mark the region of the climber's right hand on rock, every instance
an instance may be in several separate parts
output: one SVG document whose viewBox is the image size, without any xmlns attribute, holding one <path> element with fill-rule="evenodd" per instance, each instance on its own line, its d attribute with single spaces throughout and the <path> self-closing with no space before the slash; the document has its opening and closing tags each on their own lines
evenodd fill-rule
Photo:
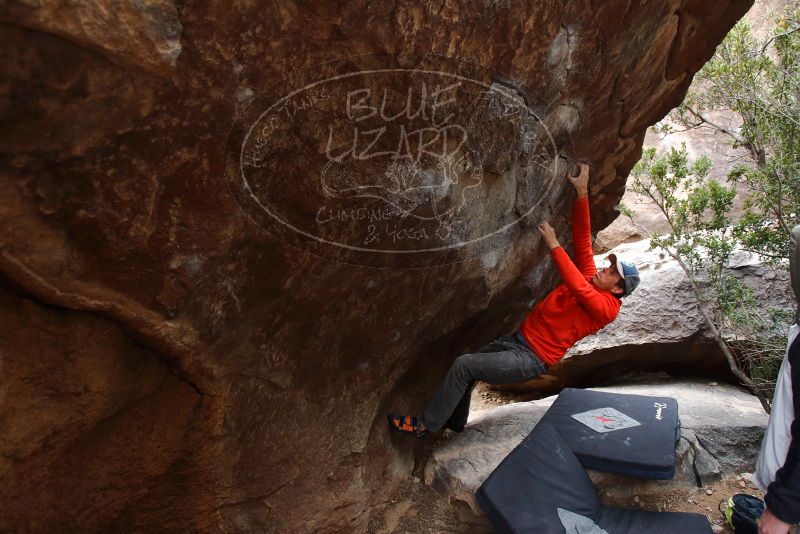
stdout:
<svg viewBox="0 0 800 534">
<path fill-rule="evenodd" d="M 573 176 L 569 173 L 566 175 L 575 188 L 579 199 L 588 195 L 589 165 L 583 162 L 576 163 L 579 171 L 577 176 Z"/>
</svg>

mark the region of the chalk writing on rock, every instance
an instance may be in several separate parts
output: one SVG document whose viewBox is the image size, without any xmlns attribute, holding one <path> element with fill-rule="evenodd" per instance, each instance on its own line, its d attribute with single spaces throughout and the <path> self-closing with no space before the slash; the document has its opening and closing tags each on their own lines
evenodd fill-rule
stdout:
<svg viewBox="0 0 800 534">
<path fill-rule="evenodd" d="M 397 68 L 389 57 L 386 67 L 357 68 L 355 60 L 326 64 L 288 76 L 284 86 L 273 87 L 251 101 L 232 130 L 226 145 L 227 167 L 231 192 L 252 220 L 293 245 L 357 263 L 388 265 L 387 257 L 403 255 L 405 264 L 433 264 L 439 261 L 459 261 L 505 242 L 501 237 L 531 212 L 520 213 L 514 197 L 519 169 L 539 166 L 542 171 L 523 175 L 542 177 L 553 171 L 559 150 L 545 125 L 520 92 L 493 82 L 493 73 L 479 72 L 475 65 L 463 65 L 441 57 L 413 69 Z M 487 217 L 489 207 L 497 213 Z"/>
</svg>

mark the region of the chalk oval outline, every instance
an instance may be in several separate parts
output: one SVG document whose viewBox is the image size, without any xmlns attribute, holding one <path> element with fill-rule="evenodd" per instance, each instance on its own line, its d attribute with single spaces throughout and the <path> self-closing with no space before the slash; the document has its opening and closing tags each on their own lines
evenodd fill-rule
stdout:
<svg viewBox="0 0 800 534">
<path fill-rule="evenodd" d="M 371 74 L 382 74 L 395 72 L 428 74 L 445 76 L 475 84 L 512 100 L 516 103 L 521 103 L 502 91 L 483 82 L 455 74 L 433 70 L 421 69 L 389 68 L 391 69 L 376 69 L 350 72 L 327 78 L 310 83 L 289 93 L 275 102 L 263 112 L 253 122 L 242 140 L 239 158 L 239 171 L 244 190 L 257 206 L 274 220 L 296 233 L 318 242 L 357 252 L 399 254 L 417 254 L 429 252 L 441 252 L 463 248 L 469 245 L 480 242 L 499 233 L 507 231 L 533 212 L 539 206 L 535 203 L 530 209 L 513 221 L 477 238 L 432 248 L 425 248 L 410 250 L 387 250 L 361 247 L 326 239 L 307 232 L 284 220 L 263 204 L 253 191 L 245 174 L 243 164 L 245 147 L 254 129 L 271 110 L 283 102 L 299 93 L 306 91 L 319 85 L 346 78 Z M 523 100 L 522 104 L 527 111 L 528 116 L 532 116 L 542 127 L 553 148 L 553 163 L 559 159 L 559 150 L 549 130 L 540 117 L 533 112 Z M 449 61 L 459 61 L 445 58 Z M 553 172 L 557 172 L 555 165 Z"/>
</svg>

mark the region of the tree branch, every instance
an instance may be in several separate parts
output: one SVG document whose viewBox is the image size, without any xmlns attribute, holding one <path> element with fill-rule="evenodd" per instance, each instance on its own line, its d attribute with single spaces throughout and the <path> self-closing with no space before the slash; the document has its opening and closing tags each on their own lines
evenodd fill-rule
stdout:
<svg viewBox="0 0 800 534">
<path fill-rule="evenodd" d="M 768 46 L 776 39 L 785 36 L 789 35 L 800 30 L 800 26 L 795 27 L 789 30 L 773 36 L 762 46 L 761 53 L 763 54 Z"/>
<path fill-rule="evenodd" d="M 716 324 L 712 315 L 708 310 L 708 305 L 696 281 L 694 271 L 685 262 L 679 253 L 667 247 L 659 246 L 677 262 L 687 276 L 698 304 L 698 308 L 715 341 L 721 350 L 733 375 L 743 384 L 747 386 L 758 399 L 766 412 L 770 414 L 770 406 L 765 396 L 752 380 L 740 370 L 737 362 Z M 643 193 L 649 196 L 667 218 L 670 226 L 674 230 L 668 214 L 647 189 Z M 642 230 L 652 239 L 652 234 L 636 222 L 629 216 L 632 224 Z"/>
<path fill-rule="evenodd" d="M 759 400 L 766 412 L 770 414 L 770 406 L 766 398 L 753 381 L 742 372 L 739 368 L 735 358 L 731 352 L 721 333 L 717 327 L 713 318 L 707 309 L 707 305 L 699 287 L 687 266 L 680 255 L 666 248 L 666 252 L 674 259 L 675 259 L 684 271 L 691 285 L 698 304 L 698 308 L 714 338 L 724 355 L 731 371 L 742 384 L 746 385 Z"/>
<path fill-rule="evenodd" d="M 726 134 L 733 138 L 736 142 L 742 145 L 746 145 L 747 144 L 744 138 L 734 131 L 729 129 L 710 120 L 701 113 L 686 105 L 686 109 L 691 113 L 699 120 L 703 123 L 707 124 L 714 129 Z"/>
</svg>

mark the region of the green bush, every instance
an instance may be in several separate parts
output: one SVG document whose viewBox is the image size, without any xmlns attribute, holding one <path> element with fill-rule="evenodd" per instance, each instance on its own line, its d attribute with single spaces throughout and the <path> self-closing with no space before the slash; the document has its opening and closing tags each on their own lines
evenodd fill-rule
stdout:
<svg viewBox="0 0 800 534">
<path fill-rule="evenodd" d="M 744 21 L 736 25 L 697 76 L 683 103 L 669 114 L 669 120 L 656 125 L 657 132 L 666 133 L 687 129 L 708 128 L 727 137 L 734 148 L 742 148 L 747 157 L 728 174 L 725 185 L 708 178 L 712 160 L 705 155 L 690 163 L 685 146 L 658 157 L 654 149 L 646 149 L 632 172 L 632 189 L 655 203 L 667 219 L 672 234 L 651 237 L 651 247 L 661 247 L 680 263 L 692 283 L 702 312 L 736 375 L 758 395 L 768 412 L 766 398 L 772 395 L 775 379 L 785 350 L 786 334 L 793 317 L 793 310 L 764 309 L 753 299 L 753 294 L 724 268 L 736 249 L 751 251 L 775 268 L 788 270 L 790 229 L 800 222 L 800 68 L 800 2 L 795 1 L 787 7 L 770 36 L 759 42 Z M 736 221 L 731 220 L 731 211 L 738 187 L 744 191 L 744 214 Z M 723 110 L 736 119 L 734 127 L 714 120 L 712 112 Z M 622 213 L 632 214 L 626 207 Z"/>
</svg>

